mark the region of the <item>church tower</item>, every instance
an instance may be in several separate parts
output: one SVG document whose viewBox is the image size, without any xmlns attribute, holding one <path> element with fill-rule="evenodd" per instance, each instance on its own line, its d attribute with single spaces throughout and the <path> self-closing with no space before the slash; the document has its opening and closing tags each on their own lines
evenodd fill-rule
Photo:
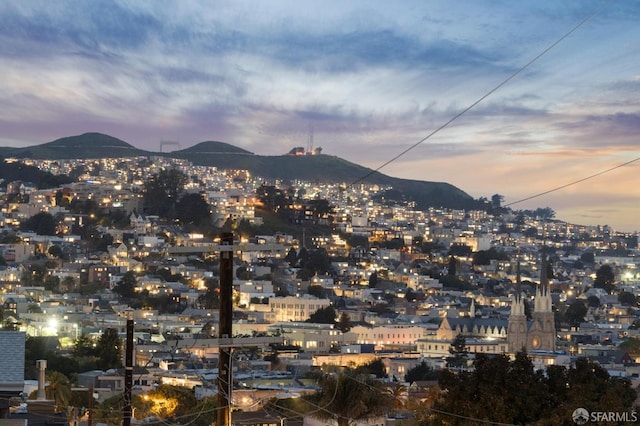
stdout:
<svg viewBox="0 0 640 426">
<path fill-rule="evenodd" d="M 523 348 L 527 348 L 527 338 L 528 326 L 525 311 L 524 300 L 522 296 L 520 266 L 520 261 L 518 257 L 517 263 L 516 282 L 516 288 L 512 299 L 511 308 L 508 324 L 507 336 L 508 340 L 509 352 L 514 353 L 521 351 Z"/>
<path fill-rule="evenodd" d="M 556 351 L 556 333 L 554 313 L 552 307 L 551 293 L 549 287 L 548 272 L 548 264 L 546 256 L 543 252 L 541 255 L 541 263 L 540 282 L 536 290 L 535 302 L 533 316 L 533 322 L 529 330 L 528 349 L 535 350 L 545 350 Z"/>
</svg>

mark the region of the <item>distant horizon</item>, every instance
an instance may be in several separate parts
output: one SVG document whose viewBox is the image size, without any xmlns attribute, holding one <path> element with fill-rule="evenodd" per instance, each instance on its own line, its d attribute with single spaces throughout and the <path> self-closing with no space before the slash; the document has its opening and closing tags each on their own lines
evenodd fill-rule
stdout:
<svg viewBox="0 0 640 426">
<path fill-rule="evenodd" d="M 0 123 L 0 146 L 22 147 L 89 132 L 109 134 L 144 150 L 155 151 L 161 141 L 218 141 L 268 156 L 285 154 L 291 147 L 312 145 L 346 160 L 403 179 L 450 183 L 476 198 L 502 194 L 505 205 L 615 167 L 638 157 L 640 146 L 640 12 L 640 2 L 597 0 L 569 2 L 523 0 L 519 2 L 485 0 L 384 2 L 377 0 L 306 2 L 275 0 L 265 3 L 237 0 L 221 7 L 204 0 L 174 3 L 157 2 L 8 0 L 0 3 L 0 100 L 4 108 Z M 524 210 L 547 205 L 568 222 L 608 226 L 627 232 L 640 229 L 640 163 L 633 163 L 592 179 L 514 206 Z M 424 143 L 422 139 L 479 100 L 483 100 Z M 540 58 L 515 76 L 517 71 L 544 52 Z M 510 75 L 515 77 L 493 92 Z"/>
<path fill-rule="evenodd" d="M 79 134 L 59 137 L 46 142 L 20 147 L 11 147 L 5 146 L 0 148 L 28 148 L 55 142 L 62 139 L 77 137 L 87 134 L 98 134 L 117 139 L 135 148 L 154 154 L 169 154 L 191 148 L 200 144 L 209 142 L 220 143 L 244 150 L 252 155 L 261 156 L 272 156 L 252 152 L 231 143 L 213 139 L 200 141 L 186 147 L 169 151 L 157 151 L 147 150 L 137 147 L 131 142 L 112 135 L 100 132 L 90 131 Z M 525 210 L 534 210 L 538 208 L 552 208 L 556 214 L 554 219 L 564 222 L 582 226 L 609 226 L 613 228 L 618 232 L 629 233 L 636 233 L 640 230 L 628 230 L 618 229 L 614 226 L 603 223 L 595 224 L 589 224 L 567 220 L 559 215 L 556 210 L 549 206 L 538 205 L 538 206 L 527 208 L 509 207 L 512 211 Z M 287 152 L 280 154 L 275 154 L 275 156 L 285 156 L 291 149 L 296 148 L 292 146 Z M 484 197 L 490 200 L 492 196 L 482 196 L 472 198 L 477 199 Z M 456 187 L 465 192 L 464 188 Z M 174 141 L 160 141 L 163 142 L 176 142 Z M 332 155 L 328 154 L 323 153 L 323 155 Z M 385 174 L 382 170 L 380 173 Z M 400 177 L 400 179 L 405 179 Z"/>
</svg>

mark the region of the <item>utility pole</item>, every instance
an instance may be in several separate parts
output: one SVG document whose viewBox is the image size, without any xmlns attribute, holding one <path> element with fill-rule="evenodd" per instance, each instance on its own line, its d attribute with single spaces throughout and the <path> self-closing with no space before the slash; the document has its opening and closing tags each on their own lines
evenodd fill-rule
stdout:
<svg viewBox="0 0 640 426">
<path fill-rule="evenodd" d="M 132 408 L 132 403 L 131 405 L 132 397 L 133 375 L 133 355 L 134 347 L 133 343 L 134 325 L 133 319 L 129 318 L 126 323 L 126 336 L 125 359 L 125 370 L 124 393 L 124 399 L 125 405 L 123 409 L 123 426 L 131 426 Z"/>
<path fill-rule="evenodd" d="M 87 422 L 87 426 L 93 426 L 93 420 L 94 392 L 94 385 L 92 382 L 89 386 L 89 390 L 88 392 L 89 396 L 88 401 L 88 411 Z"/>
<path fill-rule="evenodd" d="M 232 296 L 233 274 L 233 233 L 221 233 L 220 252 L 220 305 L 219 314 L 220 318 L 219 327 L 219 339 L 231 339 L 232 335 Z M 229 345 L 219 345 L 218 377 L 217 387 L 218 395 L 218 406 L 216 426 L 231 426 L 231 408 L 232 376 L 231 355 L 232 347 Z"/>
</svg>

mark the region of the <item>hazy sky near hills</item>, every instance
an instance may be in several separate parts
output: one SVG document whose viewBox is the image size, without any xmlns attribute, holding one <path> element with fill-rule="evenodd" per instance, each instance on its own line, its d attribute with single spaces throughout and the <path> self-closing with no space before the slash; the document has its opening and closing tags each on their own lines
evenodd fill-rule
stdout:
<svg viewBox="0 0 640 426">
<path fill-rule="evenodd" d="M 450 182 L 476 198 L 502 194 L 507 204 L 579 179 L 640 157 L 640 2 L 632 0 L 501 1 L 497 0 L 433 1 L 195 1 L 119 1 L 9 0 L 0 2 L 0 146 L 30 146 L 86 132 L 104 132 L 140 148 L 158 151 L 160 141 L 178 141 L 183 149 L 205 140 L 221 140 L 262 155 L 278 155 L 307 144 L 312 126 L 314 147 L 322 147 L 324 152 L 374 169 L 413 145 L 503 81 L 580 22 L 605 5 L 605 9 L 495 93 L 445 129 L 380 171 L 401 178 Z M 518 209 L 550 206 L 560 219 L 586 224 L 608 224 L 622 231 L 640 230 L 640 161 L 588 181 L 512 207 Z"/>
</svg>

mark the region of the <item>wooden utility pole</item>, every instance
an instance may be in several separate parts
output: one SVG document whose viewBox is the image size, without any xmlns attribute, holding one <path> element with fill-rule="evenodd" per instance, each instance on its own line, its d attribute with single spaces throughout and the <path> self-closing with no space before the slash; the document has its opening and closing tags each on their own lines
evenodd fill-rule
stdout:
<svg viewBox="0 0 640 426">
<path fill-rule="evenodd" d="M 89 393 L 88 404 L 88 411 L 87 422 L 87 426 L 93 426 L 93 418 L 94 396 L 94 385 L 92 382 L 89 386 L 88 395 Z"/>
<path fill-rule="evenodd" d="M 125 404 L 123 410 L 123 426 L 131 426 L 132 408 L 132 404 L 133 370 L 133 358 L 134 346 L 133 342 L 134 328 L 134 322 L 131 318 L 126 321 L 126 335 L 125 358 L 125 369 L 124 392 L 124 400 Z"/>
<path fill-rule="evenodd" d="M 233 233 L 224 233 L 221 235 L 220 252 L 220 305 L 219 314 L 220 318 L 219 327 L 219 339 L 232 339 L 232 297 L 233 275 Z M 218 380 L 217 385 L 218 397 L 217 426 L 231 426 L 231 395 L 232 391 L 231 356 L 232 346 L 220 345 L 219 350 L 218 373 Z"/>
</svg>

